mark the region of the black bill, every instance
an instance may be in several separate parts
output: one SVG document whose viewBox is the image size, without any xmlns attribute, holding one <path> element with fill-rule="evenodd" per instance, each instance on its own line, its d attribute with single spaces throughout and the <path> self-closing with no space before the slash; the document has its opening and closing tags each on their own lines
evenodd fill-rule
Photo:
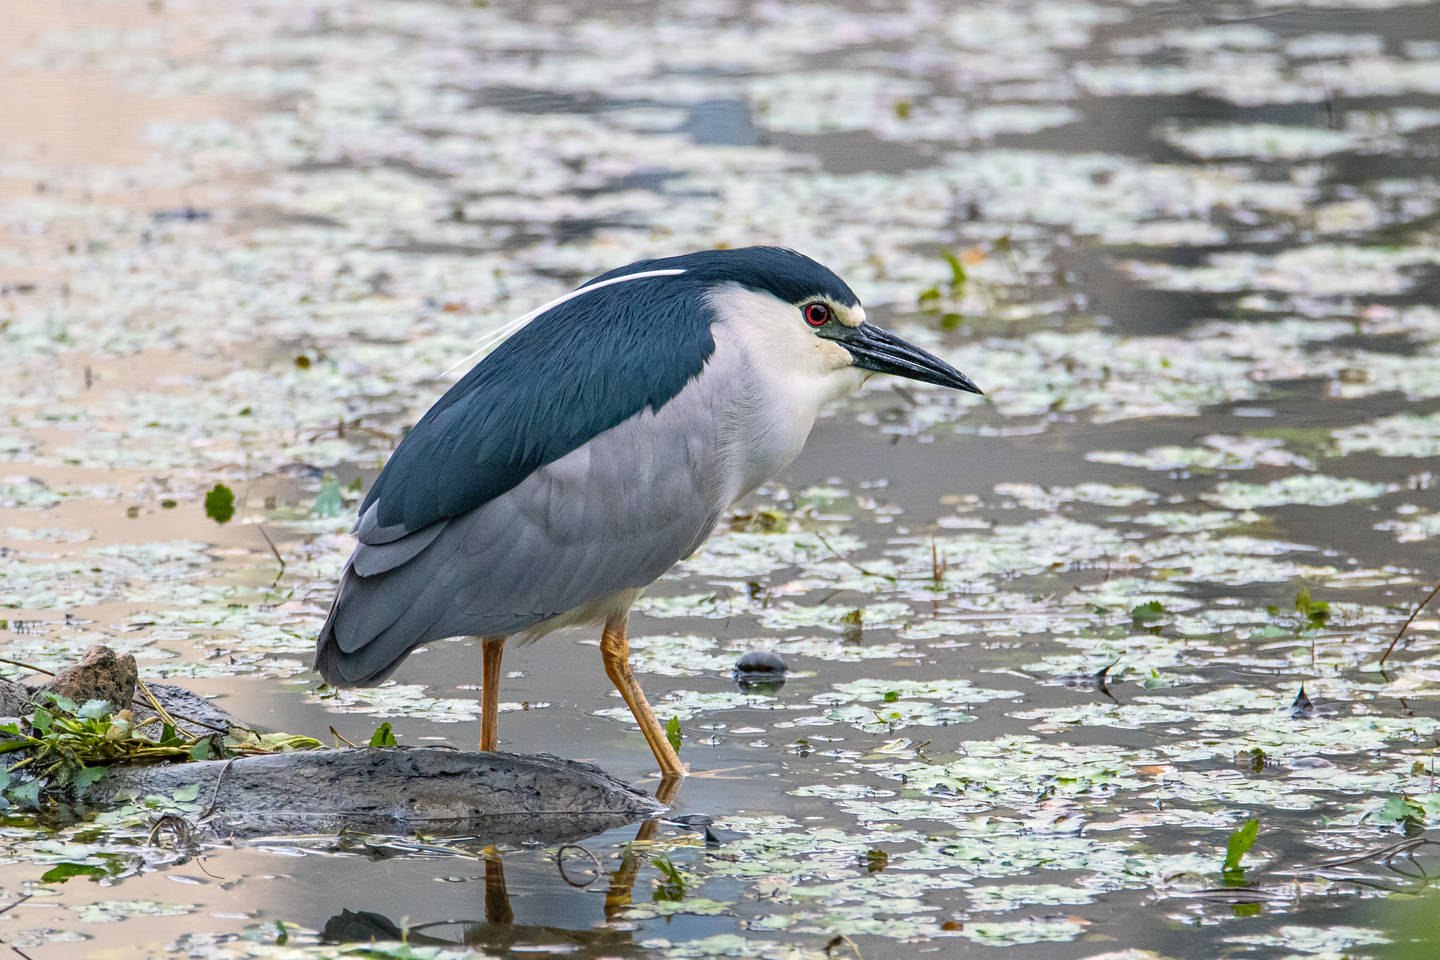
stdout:
<svg viewBox="0 0 1440 960">
<path fill-rule="evenodd" d="M 834 339 L 852 353 L 854 365 L 863 369 L 881 373 L 893 374 L 911 379 L 980 394 L 984 393 L 969 378 L 942 360 L 887 331 L 867 322 L 849 329 Z"/>
</svg>

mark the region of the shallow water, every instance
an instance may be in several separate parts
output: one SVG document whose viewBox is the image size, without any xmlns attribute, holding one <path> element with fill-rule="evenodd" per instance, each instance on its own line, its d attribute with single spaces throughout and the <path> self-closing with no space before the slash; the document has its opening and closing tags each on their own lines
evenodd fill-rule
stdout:
<svg viewBox="0 0 1440 960">
<path fill-rule="evenodd" d="M 635 258 L 752 241 L 794 244 L 841 272 L 877 317 L 947 357 L 986 388 L 988 400 L 878 381 L 820 422 L 801 458 L 647 597 L 631 624 L 637 669 L 662 719 L 681 718 L 689 767 L 676 812 L 714 817 L 719 847 L 675 824 L 611 831 L 568 851 L 301 840 L 208 848 L 195 857 L 147 845 L 140 813 L 48 833 L 17 816 L 0 830 L 0 939 L 34 957 L 336 953 L 335 940 L 407 937 L 417 955 L 466 943 L 495 956 L 825 956 L 897 957 L 1018 955 L 1038 958 L 1421 957 L 1432 940 L 1439 613 L 1421 613 L 1382 673 L 1380 655 L 1436 578 L 1435 456 L 1440 455 L 1440 180 L 1440 5 L 1428 3 L 1161 5 L 1140 3 L 852 4 L 362 4 L 19 3 L 0 45 L 0 326 L 7 347 L 0 422 L 0 550 L 4 656 L 51 667 L 99 640 L 136 654 L 145 676 L 174 678 L 275 729 L 360 739 L 388 718 L 401 742 L 471 745 L 478 731 L 478 648 L 465 640 L 432 645 L 379 690 L 323 694 L 307 667 L 359 492 L 477 337 L 592 274 Z M 508 654 L 501 747 L 575 756 L 642 783 L 652 762 L 582 630 Z M 781 652 L 794 674 L 773 696 L 735 690 L 728 668 L 754 648 Z M 1253 816 L 1260 830 L 1238 886 L 1221 874 L 1230 834 Z M 240 512 L 223 527 L 204 516 L 203 493 L 219 481 L 236 489 Z M 106 865 L 105 881 L 37 882 L 58 861 Z M 1323 624 L 1295 611 L 1301 589 L 1331 606 Z"/>
</svg>

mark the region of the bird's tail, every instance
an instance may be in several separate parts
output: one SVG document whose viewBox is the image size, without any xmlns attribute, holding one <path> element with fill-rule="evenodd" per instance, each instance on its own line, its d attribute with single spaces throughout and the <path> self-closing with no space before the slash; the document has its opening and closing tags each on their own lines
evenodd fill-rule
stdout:
<svg viewBox="0 0 1440 960">
<path fill-rule="evenodd" d="M 408 653 L 408 648 L 397 656 L 377 662 L 374 650 L 364 644 L 349 653 L 343 648 L 338 635 L 340 611 L 348 590 L 353 587 L 356 575 L 351 565 L 347 564 L 325 623 L 319 632 L 312 669 L 318 672 L 326 684 L 335 687 L 366 687 L 379 685 L 395 671 Z"/>
</svg>

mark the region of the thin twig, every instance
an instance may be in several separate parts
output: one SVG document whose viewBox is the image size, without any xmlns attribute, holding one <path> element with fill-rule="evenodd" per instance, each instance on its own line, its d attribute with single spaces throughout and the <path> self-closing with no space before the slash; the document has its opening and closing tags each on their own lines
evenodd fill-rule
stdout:
<svg viewBox="0 0 1440 960">
<path fill-rule="evenodd" d="M 55 671 L 53 671 L 20 661 L 4 657 L 0 657 L 0 663 L 5 663 L 21 667 L 25 669 L 51 676 L 56 675 Z"/>
<path fill-rule="evenodd" d="M 1412 623 L 1425 608 L 1440 592 L 1440 582 L 1437 582 L 1435 587 L 1431 591 L 1412 612 L 1390 643 L 1380 661 L 1379 665 L 1383 667 L 1388 657 L 1393 651 Z"/>
<path fill-rule="evenodd" d="M 249 729 L 233 723 L 228 727 L 222 727 L 182 714 L 174 714 L 164 707 L 142 679 L 137 678 L 137 686 L 149 702 L 152 709 L 162 722 L 174 727 L 177 731 L 181 729 L 178 723 L 182 722 L 205 728 L 223 735 L 230 735 L 234 729 Z"/>
<path fill-rule="evenodd" d="M 222 728 L 191 717 L 183 714 L 172 714 L 172 719 L 207 728 L 213 732 L 229 736 L 234 728 Z M 133 726 L 135 730 L 157 723 L 162 724 L 166 722 L 159 714 L 152 714 L 134 722 Z"/>
<path fill-rule="evenodd" d="M 363 838 L 362 842 L 367 849 L 381 851 L 393 850 L 405 853 L 415 853 L 445 856 L 483 862 L 489 858 L 483 854 L 475 854 L 452 845 L 403 840 L 397 839 L 378 842 Z"/>
<path fill-rule="evenodd" d="M 275 579 L 274 583 L 278 583 L 284 575 L 286 571 L 287 565 L 270 536 L 261 523 L 257 523 L 256 526 L 269 547 L 276 560 L 280 568 Z"/>
<path fill-rule="evenodd" d="M 32 898 L 33 894 L 26 893 L 4 907 L 0 909 L 0 916 L 8 912 L 15 907 L 20 905 Z M 13 945 L 0 940 L 0 942 L 7 946 L 16 954 L 26 960 L 32 960 L 29 955 Z"/>
<path fill-rule="evenodd" d="M 239 757 L 231 757 L 225 764 L 219 773 L 210 802 L 205 810 L 198 819 L 202 822 L 212 816 L 215 810 L 221 786 L 226 775 Z"/>
<path fill-rule="evenodd" d="M 365 434 L 388 441 L 393 444 L 396 440 L 394 434 L 377 428 L 360 426 L 358 418 L 347 426 L 342 422 L 336 427 L 328 427 L 318 431 L 310 436 L 306 442 L 312 443 L 328 435 L 335 435 L 343 438 L 347 429 L 353 433 Z"/>
<path fill-rule="evenodd" d="M 586 847 L 577 843 L 564 844 L 556 850 L 555 859 L 557 870 L 563 881 L 572 888 L 584 890 L 592 886 L 604 876 L 604 868 L 598 857 Z M 571 850 L 577 850 L 584 854 L 593 862 L 597 875 L 587 882 L 582 884 L 571 879 L 567 873 L 564 863 L 565 852 Z"/>
<path fill-rule="evenodd" d="M 162 830 L 169 830 L 177 845 L 191 845 L 193 841 L 193 833 L 189 824 L 183 817 L 173 813 L 166 813 L 154 819 L 146 841 L 148 846 L 157 846 L 156 840 Z"/>
<path fill-rule="evenodd" d="M 357 745 L 344 736 L 336 729 L 334 725 L 330 725 L 329 730 L 338 741 L 343 743 L 347 746 L 356 749 Z"/>
<path fill-rule="evenodd" d="M 1250 903 L 1280 901 L 1294 899 L 1288 894 L 1249 887 L 1239 887 L 1235 888 L 1210 888 L 1192 891 L 1179 892 L 1173 895 L 1193 899 L 1231 903 Z"/>
<path fill-rule="evenodd" d="M 149 702 L 151 708 L 161 719 L 164 723 L 179 730 L 175 719 L 160 702 L 142 679 L 137 678 L 137 686 Z"/>
<path fill-rule="evenodd" d="M 1411 851 L 1420 847 L 1437 843 L 1422 837 L 1414 837 L 1404 839 L 1380 848 L 1344 858 L 1325 860 L 1316 865 L 1319 869 L 1325 869 L 1349 865 L 1356 863 L 1379 858 L 1389 859 L 1398 854 Z"/>
<path fill-rule="evenodd" d="M 16 907 L 33 898 L 33 894 L 28 893 L 22 895 L 15 900 L 0 909 L 0 915 L 7 913 Z"/>
<path fill-rule="evenodd" d="M 831 553 L 835 557 L 854 569 L 867 576 L 874 576 L 891 582 L 895 582 L 899 579 L 892 575 L 884 574 L 869 570 L 855 562 L 835 548 L 819 529 L 812 528 L 810 532 L 814 534 Z"/>
</svg>

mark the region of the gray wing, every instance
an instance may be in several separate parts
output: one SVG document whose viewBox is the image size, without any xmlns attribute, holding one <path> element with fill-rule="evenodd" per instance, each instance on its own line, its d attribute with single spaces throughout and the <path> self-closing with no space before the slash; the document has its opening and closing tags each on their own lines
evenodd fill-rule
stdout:
<svg viewBox="0 0 1440 960">
<path fill-rule="evenodd" d="M 357 531 L 361 541 L 347 565 L 331 612 L 318 640 L 316 666 L 330 684 L 374 684 L 384 679 L 415 646 L 434 639 L 459 635 L 500 636 L 521 632 L 617 593 L 646 586 L 701 544 L 727 504 L 714 453 L 714 414 L 698 380 L 657 412 L 645 411 L 604 432 L 558 460 L 537 469 L 511 490 L 471 511 L 439 521 L 385 543 L 364 542 L 379 520 L 373 503 L 363 514 Z"/>
</svg>

